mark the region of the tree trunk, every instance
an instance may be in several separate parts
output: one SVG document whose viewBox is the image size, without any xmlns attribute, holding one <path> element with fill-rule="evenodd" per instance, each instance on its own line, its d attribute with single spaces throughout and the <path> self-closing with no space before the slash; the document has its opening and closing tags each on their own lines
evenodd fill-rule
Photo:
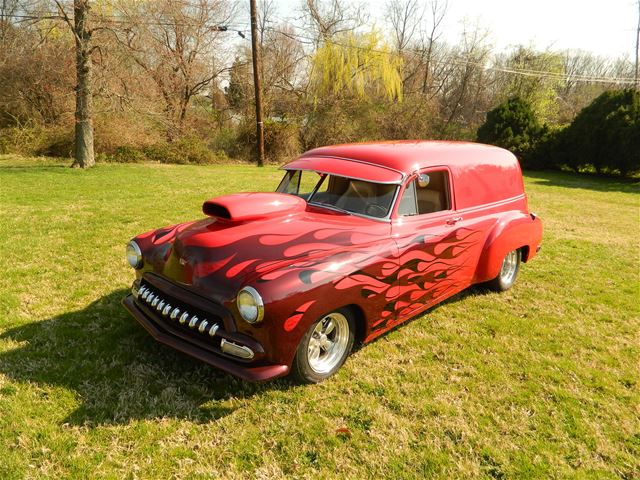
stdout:
<svg viewBox="0 0 640 480">
<path fill-rule="evenodd" d="M 93 127 L 92 114 L 93 116 L 92 93 L 91 31 L 88 27 L 88 0 L 74 0 L 74 24 L 76 48 L 76 72 L 77 76 L 75 122 L 75 153 L 73 167 L 87 168 L 95 165 L 94 150 Z"/>
</svg>

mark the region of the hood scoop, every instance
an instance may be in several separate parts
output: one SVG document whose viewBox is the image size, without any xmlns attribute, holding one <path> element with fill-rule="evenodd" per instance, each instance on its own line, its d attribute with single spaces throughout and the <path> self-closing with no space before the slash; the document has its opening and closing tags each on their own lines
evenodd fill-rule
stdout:
<svg viewBox="0 0 640 480">
<path fill-rule="evenodd" d="M 203 212 L 207 215 L 223 221 L 234 222 L 245 222 L 298 213 L 306 210 L 306 202 L 302 199 L 293 195 L 278 193 L 239 193 L 214 198 L 206 201 L 203 205 Z"/>
</svg>

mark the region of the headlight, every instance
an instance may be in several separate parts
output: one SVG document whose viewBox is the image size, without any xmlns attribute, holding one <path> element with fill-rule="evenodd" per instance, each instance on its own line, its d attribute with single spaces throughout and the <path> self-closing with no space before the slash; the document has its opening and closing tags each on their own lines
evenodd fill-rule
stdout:
<svg viewBox="0 0 640 480">
<path fill-rule="evenodd" d="M 243 319 L 252 324 L 259 322 L 263 319 L 264 313 L 264 305 L 261 297 L 255 289 L 249 286 L 247 286 L 240 290 L 237 296 L 237 305 L 239 312 Z"/>
<path fill-rule="evenodd" d="M 141 268 L 143 264 L 142 254 L 140 249 L 137 243 L 133 240 L 128 243 L 126 250 L 126 254 L 127 260 L 131 267 L 137 269 Z"/>
</svg>

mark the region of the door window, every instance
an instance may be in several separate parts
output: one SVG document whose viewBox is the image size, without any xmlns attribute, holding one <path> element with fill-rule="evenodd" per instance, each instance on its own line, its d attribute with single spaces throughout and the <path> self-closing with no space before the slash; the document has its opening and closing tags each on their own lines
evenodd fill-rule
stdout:
<svg viewBox="0 0 640 480">
<path fill-rule="evenodd" d="M 451 206 L 449 191 L 448 173 L 445 169 L 441 171 L 432 171 L 421 174 L 409 183 L 405 189 L 398 208 L 398 214 L 401 216 L 407 216 L 427 214 L 442 211 L 449 210 Z"/>
</svg>

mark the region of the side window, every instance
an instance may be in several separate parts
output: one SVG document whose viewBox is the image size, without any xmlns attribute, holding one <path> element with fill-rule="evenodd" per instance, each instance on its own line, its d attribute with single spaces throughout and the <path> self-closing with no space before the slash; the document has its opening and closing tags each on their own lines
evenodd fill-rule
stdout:
<svg viewBox="0 0 640 480">
<path fill-rule="evenodd" d="M 406 188 L 400 203 L 398 213 L 404 216 L 428 214 L 451 209 L 449 182 L 447 171 L 430 171 L 411 182 Z"/>
<path fill-rule="evenodd" d="M 314 189 L 320 179 L 320 175 L 317 172 L 297 170 L 288 172 L 283 180 L 277 190 L 278 192 L 290 194 L 298 196 L 302 198 L 307 199 Z"/>
<path fill-rule="evenodd" d="M 317 172 L 311 171 L 299 171 L 300 177 L 298 192 L 298 196 L 307 199 L 314 189 L 321 177 Z"/>
<path fill-rule="evenodd" d="M 398 214 L 404 216 L 418 215 L 417 204 L 415 188 L 415 180 L 409 183 L 405 189 L 398 208 Z"/>
</svg>

